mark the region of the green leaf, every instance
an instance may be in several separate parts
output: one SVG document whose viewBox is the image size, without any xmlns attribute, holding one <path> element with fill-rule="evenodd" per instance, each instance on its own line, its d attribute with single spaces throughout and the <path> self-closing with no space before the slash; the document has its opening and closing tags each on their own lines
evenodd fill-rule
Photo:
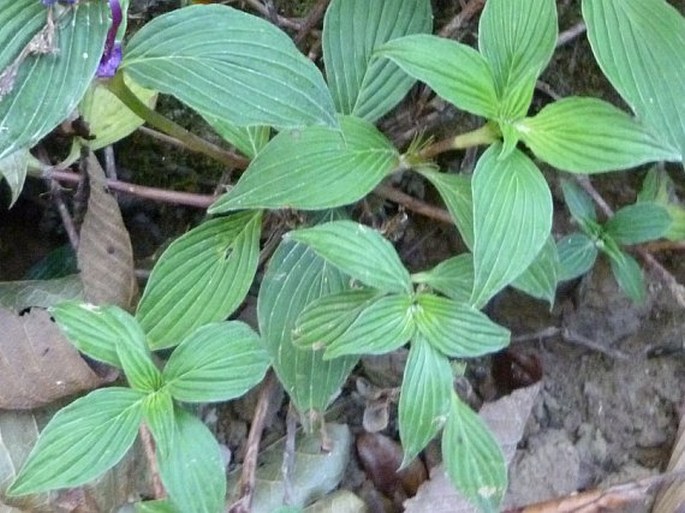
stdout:
<svg viewBox="0 0 685 513">
<path fill-rule="evenodd" d="M 241 304 L 251 285 L 258 266 L 261 211 L 252 211 L 209 220 L 175 240 L 160 257 L 153 270 L 137 309 L 136 316 L 147 335 L 151 348 L 156 349 L 173 346 L 198 327 L 207 323 L 225 319 Z"/>
<path fill-rule="evenodd" d="M 597 218 L 594 204 L 591 197 L 574 181 L 562 179 L 561 184 L 564 200 L 573 218 L 578 224 L 582 226 L 589 220 L 597 222 Z"/>
<path fill-rule="evenodd" d="M 269 365 L 268 356 L 261 345 L 259 337 L 248 325 L 238 321 L 207 324 L 191 333 L 175 348 L 164 369 L 163 375 L 166 386 L 176 400 L 187 402 L 207 402 L 224 401 L 241 396 L 262 380 Z"/>
<path fill-rule="evenodd" d="M 219 135 L 232 144 L 248 158 L 254 159 L 257 155 L 266 145 L 269 141 L 271 130 L 269 126 L 253 126 L 245 127 L 237 126 L 220 119 L 215 119 L 208 116 L 204 116 L 210 125 L 216 130 Z"/>
<path fill-rule="evenodd" d="M 346 330 L 358 316 L 361 311 L 373 301 L 379 294 L 378 290 L 363 288 L 345 290 L 341 292 L 320 297 L 307 305 L 298 317 L 296 327 L 292 333 L 293 343 L 300 347 L 305 348 L 311 346 L 315 349 L 329 341 L 334 339 L 343 334 Z"/>
<path fill-rule="evenodd" d="M 418 170 L 424 177 L 428 179 L 437 190 L 445 203 L 467 247 L 472 251 L 474 238 L 473 231 L 473 203 L 471 185 L 470 179 L 462 175 L 441 173 L 425 168 Z"/>
<path fill-rule="evenodd" d="M 682 159 L 685 152 L 685 104 L 682 100 L 685 95 L 685 82 L 682 78 L 682 71 L 685 67 L 685 18 L 672 6 L 663 0 L 584 0 L 582 4 L 583 16 L 587 25 L 589 42 L 603 72 L 642 122 L 647 126 Z"/>
<path fill-rule="evenodd" d="M 71 114 L 88 87 L 100 61 L 107 31 L 110 25 L 108 4 L 104 2 L 84 2 L 75 7 L 66 9 L 60 6 L 55 9 L 55 52 L 27 56 L 23 62 L 17 60 L 24 49 L 46 24 L 47 10 L 41 3 L 30 0 L 0 0 L 0 74 L 4 75 L 0 80 L 0 88 L 8 92 L 3 96 L 0 92 L 0 160 L 18 150 L 31 147 Z M 14 70 L 17 74 L 15 80 L 10 79 Z"/>
<path fill-rule="evenodd" d="M 523 119 L 515 125 L 522 139 L 538 158 L 562 170 L 579 173 L 595 173 L 630 168 L 647 162 L 665 160 L 677 160 L 680 156 L 654 137 L 647 129 L 626 113 L 606 102 L 595 98 L 570 97 L 557 101 L 546 106 L 534 117 Z"/>
<path fill-rule="evenodd" d="M 453 384 L 452 370 L 448 359 L 434 348 L 422 336 L 418 336 L 412 341 L 403 377 L 398 410 L 400 436 L 404 453 L 402 467 L 407 466 L 434 437 L 445 422 L 449 413 Z"/>
<path fill-rule="evenodd" d="M 411 292 L 412 288 L 410 276 L 391 243 L 376 230 L 352 221 L 340 220 L 289 232 L 285 237 L 309 245 L 317 254 L 346 273 L 369 287 L 373 287 L 385 292 Z"/>
<path fill-rule="evenodd" d="M 613 254 L 607 253 L 610 257 L 610 262 L 612 271 L 617 282 L 620 287 L 632 301 L 642 303 L 645 299 L 647 294 L 642 271 L 637 261 L 631 256 L 622 251 Z"/>
<path fill-rule="evenodd" d="M 248 208 L 293 208 L 309 210 L 331 208 L 353 203 L 368 194 L 382 179 L 399 165 L 399 153 L 386 137 L 368 122 L 351 117 L 341 117 L 341 130 L 313 126 L 298 130 L 281 132 L 269 142 L 251 163 L 236 185 L 227 193 L 221 196 L 209 209 L 209 213 L 219 213 Z"/>
<path fill-rule="evenodd" d="M 550 236 L 540 252 L 531 265 L 517 278 L 512 282 L 512 286 L 521 291 L 533 297 L 546 301 L 550 304 L 550 308 L 554 305 L 555 295 L 558 282 L 558 277 L 560 265 L 558 250 L 553 238 Z"/>
<path fill-rule="evenodd" d="M 152 361 L 152 357 L 148 347 L 145 335 L 135 318 L 117 307 L 111 306 L 110 311 L 112 315 L 126 331 L 128 336 L 120 336 L 116 341 L 116 349 L 118 357 L 127 379 L 132 388 L 148 393 L 159 389 L 162 383 L 161 373 Z"/>
<path fill-rule="evenodd" d="M 453 484 L 473 503 L 483 512 L 492 513 L 500 511 L 499 507 L 507 487 L 507 467 L 501 450 L 489 429 L 477 415 L 453 393 L 450 413 L 442 435 L 442 455 L 446 471 Z"/>
<path fill-rule="evenodd" d="M 160 499 L 162 500 L 146 501 L 135 503 L 135 513 L 178 513 L 178 510 L 174 508 L 174 507 L 170 501 L 166 499 Z"/>
<path fill-rule="evenodd" d="M 501 144 L 493 144 L 481 157 L 476 167 L 472 181 L 474 220 L 474 287 L 470 303 L 476 306 L 482 306 L 496 293 L 519 276 L 534 260 L 550 234 L 553 208 L 551 194 L 544 178 L 532 161 L 519 150 L 515 150 L 505 159 L 498 158 L 501 148 Z"/>
<path fill-rule="evenodd" d="M 324 355 L 325 359 L 337 358 L 344 355 L 379 354 L 384 354 L 400 347 L 408 342 L 415 332 L 415 326 L 412 316 L 412 297 L 408 294 L 384 296 L 376 299 L 363 309 L 349 326 L 344 333 L 329 342 Z"/>
<path fill-rule="evenodd" d="M 241 126 L 268 125 L 283 129 L 318 124 L 336 127 L 338 123 L 335 117 L 333 103 L 322 76 L 314 64 L 299 52 L 290 38 L 268 21 L 223 5 L 196 5 L 173 11 L 155 18 L 133 36 L 126 47 L 121 67 L 143 86 L 173 95 L 204 116 Z"/>
<path fill-rule="evenodd" d="M 306 305 L 320 297 L 339 292 L 348 287 L 350 278 L 302 244 L 284 240 L 272 257 L 262 282 L 258 298 L 258 318 L 262 340 L 270 354 L 273 367 L 286 391 L 300 412 L 323 411 L 337 394 L 342 384 L 358 360 L 357 356 L 326 361 L 322 360 L 322 352 L 299 349 L 293 345 L 292 338 L 298 317 Z"/>
<path fill-rule="evenodd" d="M 458 358 L 474 357 L 498 351 L 509 344 L 510 332 L 506 329 L 490 320 L 486 315 L 469 305 L 431 294 L 424 293 L 417 296 L 417 307 L 414 314 L 415 322 L 419 332 L 431 345 L 446 356 Z"/>
<path fill-rule="evenodd" d="M 131 389 L 115 387 L 97 390 L 73 402 L 58 412 L 45 427 L 19 474 L 7 491 L 8 495 L 21 495 L 61 488 L 75 487 L 92 480 L 116 464 L 133 444 L 142 418 L 142 405 L 145 393 Z"/>
<path fill-rule="evenodd" d="M 174 412 L 174 404 L 172 396 L 167 388 L 163 388 L 145 397 L 143 407 L 143 411 L 144 421 L 153 435 L 158 452 L 163 451 L 173 450 L 173 446 L 176 427 L 176 422 Z"/>
<path fill-rule="evenodd" d="M 479 49 L 491 68 L 499 101 L 499 116 L 509 120 L 524 116 L 532 98 L 533 88 L 538 76 L 548 63 L 554 51 L 557 35 L 557 19 L 556 4 L 554 0 L 519 0 L 515 2 L 508 0 L 487 0 L 480 18 L 478 36 Z"/>
<path fill-rule="evenodd" d="M 77 349 L 95 359 L 122 369 L 122 363 L 117 347 L 121 340 L 138 340 L 144 336 L 135 320 L 126 312 L 117 306 L 111 305 L 98 306 L 86 303 L 74 302 L 64 302 L 50 309 L 51 313 L 66 336 Z"/>
<path fill-rule="evenodd" d="M 558 281 L 565 281 L 574 279 L 584 274 L 590 270 L 594 264 L 598 254 L 598 250 L 594 241 L 584 234 L 579 233 L 575 233 L 562 238 L 557 244 L 557 248 L 559 256 L 559 272 Z"/>
<path fill-rule="evenodd" d="M 405 35 L 430 32 L 432 28 L 432 17 L 430 1 L 426 0 L 334 0 L 328 8 L 324 20 L 322 43 L 327 78 L 338 112 L 352 114 L 371 122 L 375 121 L 399 103 L 415 82 L 394 65 L 388 61 L 372 60 L 374 50 L 386 42 Z"/>
<path fill-rule="evenodd" d="M 473 281 L 474 269 L 473 258 L 471 254 L 467 253 L 445 260 L 429 271 L 413 274 L 412 278 L 415 283 L 427 284 L 432 288 L 452 299 L 458 302 L 466 303 L 469 301 L 473 287 Z"/>
<path fill-rule="evenodd" d="M 442 98 L 465 111 L 488 118 L 496 118 L 498 103 L 494 80 L 487 62 L 479 53 L 468 45 L 431 35 L 412 35 L 393 40 L 380 47 L 377 51 L 378 56 L 387 58 L 394 62 L 410 76 L 427 84 Z"/>
<path fill-rule="evenodd" d="M 179 408 L 175 408 L 174 413 L 175 423 L 174 436 L 170 447 L 160 446 L 157 453 L 159 472 L 169 498 L 177 510 L 186 513 L 218 513 L 223 510 L 226 488 L 225 472 L 218 443 L 204 423 L 191 414 Z M 152 430 L 153 435 L 157 441 L 157 434 Z"/>
<path fill-rule="evenodd" d="M 11 208 L 18 198 L 23 188 L 28 169 L 29 155 L 28 149 L 22 148 L 11 153 L 0 159 L 0 179 L 4 179 L 11 191 L 11 195 L 9 207 Z"/>
<path fill-rule="evenodd" d="M 639 202 L 619 209 L 604 225 L 605 232 L 618 244 L 627 245 L 637 244 L 658 239 L 666 235 L 673 222 L 667 208 L 654 202 Z"/>
<path fill-rule="evenodd" d="M 77 275 L 78 269 L 76 254 L 70 244 L 66 243 L 49 252 L 45 257 L 29 268 L 24 277 L 25 280 L 51 280 L 64 277 Z"/>
</svg>

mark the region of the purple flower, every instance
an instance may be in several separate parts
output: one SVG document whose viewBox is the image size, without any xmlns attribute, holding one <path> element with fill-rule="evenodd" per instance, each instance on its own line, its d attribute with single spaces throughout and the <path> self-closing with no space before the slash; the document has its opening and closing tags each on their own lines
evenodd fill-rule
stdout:
<svg viewBox="0 0 685 513">
<path fill-rule="evenodd" d="M 120 44 L 115 41 L 117 32 L 122 20 L 122 12 L 119 0 L 108 0 L 112 14 L 112 24 L 108 33 L 102 57 L 96 73 L 99 78 L 110 78 L 114 76 L 122 59 L 122 49 Z"/>
</svg>

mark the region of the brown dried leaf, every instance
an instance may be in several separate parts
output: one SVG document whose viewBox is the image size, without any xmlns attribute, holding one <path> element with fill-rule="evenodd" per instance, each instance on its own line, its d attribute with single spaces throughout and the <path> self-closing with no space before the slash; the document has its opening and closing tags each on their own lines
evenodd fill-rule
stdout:
<svg viewBox="0 0 685 513">
<path fill-rule="evenodd" d="M 497 441 L 502 448 L 507 464 L 511 462 L 516 450 L 516 446 L 522 437 L 526 423 L 542 383 L 537 383 L 529 387 L 518 389 L 511 394 L 491 403 L 484 405 L 479 414 L 492 431 Z M 419 489 L 417 495 L 405 502 L 405 513 L 423 513 L 427 511 L 434 513 L 478 513 L 477 509 L 453 487 L 441 465 L 431 469 L 430 473 L 431 477 Z"/>
<path fill-rule="evenodd" d="M 0 308 L 0 325 L 2 329 L 0 333 L 0 409 L 31 409 L 45 405 L 59 398 L 95 388 L 105 381 L 94 373 L 51 320 L 47 312 L 35 309 L 22 316 Z"/>
<path fill-rule="evenodd" d="M 80 234 L 80 242 L 77 254 L 78 263 L 84 287 L 86 300 L 95 304 L 114 304 L 128 310 L 132 309 L 138 291 L 134 271 L 133 254 L 129 235 L 124 225 L 118 203 L 107 188 L 105 174 L 92 151 L 87 157 L 86 164 L 90 187 L 90 193 L 86 212 Z"/>
<path fill-rule="evenodd" d="M 681 479 L 672 483 L 661 491 L 658 495 L 651 513 L 681 513 L 685 512 L 685 480 Z M 680 424 L 677 441 L 672 453 L 667 469 L 667 471 L 685 471 L 685 414 L 680 418 Z"/>
</svg>

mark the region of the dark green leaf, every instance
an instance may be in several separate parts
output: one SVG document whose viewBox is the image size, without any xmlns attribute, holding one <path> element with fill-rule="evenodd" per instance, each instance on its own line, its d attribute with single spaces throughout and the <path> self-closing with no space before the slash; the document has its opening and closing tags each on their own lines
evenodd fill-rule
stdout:
<svg viewBox="0 0 685 513">
<path fill-rule="evenodd" d="M 262 346 L 258 336 L 248 325 L 238 321 L 207 324 L 192 332 L 175 348 L 164 369 L 163 375 L 166 386 L 176 400 L 187 402 L 203 402 L 224 401 L 241 396 L 263 379 L 269 364 L 268 357 Z"/>
<path fill-rule="evenodd" d="M 209 220 L 175 240 L 160 257 L 154 268 L 137 309 L 136 316 L 148 336 L 150 346 L 155 349 L 173 346 L 198 327 L 207 323 L 225 319 L 241 304 L 251 285 L 258 266 L 261 214 L 258 210 Z"/>
<path fill-rule="evenodd" d="M 473 203 L 471 185 L 470 179 L 462 175 L 444 173 L 440 173 L 429 169 L 421 169 L 420 173 L 429 180 L 438 191 L 449 211 L 467 247 L 472 251 L 474 238 L 473 231 Z"/>
<path fill-rule="evenodd" d="M 170 447 L 159 447 L 157 453 L 159 471 L 165 488 L 171 502 L 178 511 L 185 513 L 218 513 L 223 510 L 226 491 L 225 472 L 218 443 L 213 435 L 200 419 L 179 408 L 175 408 L 174 413 L 175 422 L 174 437 Z"/>
<path fill-rule="evenodd" d="M 271 140 L 251 163 L 234 188 L 222 196 L 210 207 L 209 212 L 213 214 L 248 208 L 293 208 L 309 210 L 331 208 L 353 203 L 368 194 L 384 177 L 399 165 L 399 154 L 387 138 L 368 122 L 351 117 L 342 117 L 340 130 L 314 126 L 298 130 L 281 132 Z"/>
<path fill-rule="evenodd" d="M 550 104 L 541 110 L 536 116 L 524 119 L 515 124 L 522 139 L 538 158 L 560 169 L 578 173 L 597 173 L 634 167 L 647 162 L 665 160 L 678 160 L 681 156 L 656 138 L 632 117 L 608 103 L 594 98 L 570 97 Z"/>
<path fill-rule="evenodd" d="M 558 281 L 564 281 L 571 280 L 584 274 L 590 270 L 594 264 L 597 256 L 598 250 L 595 243 L 587 235 L 579 233 L 575 233 L 565 237 L 558 242 L 557 246 L 559 257 L 559 272 Z"/>
<path fill-rule="evenodd" d="M 78 271 L 76 255 L 71 245 L 67 243 L 53 250 L 31 267 L 24 276 L 24 280 L 50 280 L 69 276 L 77 275 Z"/>
<path fill-rule="evenodd" d="M 76 7 L 67 9 L 55 8 L 55 46 L 54 52 L 30 54 L 22 63 L 17 59 L 35 35 L 34 48 L 40 40 L 39 32 L 46 24 L 47 9 L 39 2 L 32 0 L 0 0 L 0 90 L 8 94 L 0 93 L 0 160 L 18 150 L 31 147 L 71 114 L 88 87 L 99 63 L 110 22 L 108 15 L 109 8 L 107 2 L 82 2 Z M 12 80 L 14 70 L 17 76 Z"/>
<path fill-rule="evenodd" d="M 619 209 L 604 226 L 605 232 L 619 244 L 627 245 L 636 244 L 658 239 L 666 235 L 672 223 L 671 215 L 666 207 L 653 202 L 639 202 Z"/>
<path fill-rule="evenodd" d="M 474 286 L 471 301 L 474 306 L 482 306 L 496 293 L 519 276 L 534 260 L 550 234 L 553 208 L 551 194 L 542 174 L 529 158 L 516 149 L 507 158 L 499 159 L 501 144 L 493 144 L 480 158 L 475 170 L 472 182 L 474 217 Z"/>
<path fill-rule="evenodd" d="M 596 221 L 597 219 L 595 208 L 592 198 L 574 181 L 570 180 L 562 180 L 561 184 L 564 200 L 573 218 L 582 226 L 587 220 Z"/>
<path fill-rule="evenodd" d="M 453 484 L 473 503 L 484 513 L 495 513 L 500 511 L 500 504 L 507 487 L 507 467 L 501 450 L 489 429 L 477 415 L 453 393 L 450 413 L 442 435 L 442 450 L 443 462 L 448 475 Z"/>
<path fill-rule="evenodd" d="M 377 298 L 364 308 L 342 335 L 331 341 L 324 354 L 325 359 L 337 358 L 344 355 L 383 354 L 398 348 L 407 343 L 414 333 L 415 327 L 412 316 L 412 297 L 406 293 L 405 295 L 393 295 Z"/>
<path fill-rule="evenodd" d="M 50 311 L 60 327 L 72 344 L 78 349 L 95 359 L 117 367 L 122 368 L 122 364 L 117 349 L 120 340 L 138 340 L 141 336 L 144 337 L 137 322 L 126 312 L 120 308 L 112 305 L 98 306 L 86 303 L 74 302 L 66 302 L 53 307 Z"/>
<path fill-rule="evenodd" d="M 125 49 L 122 68 L 144 87 L 173 95 L 204 116 L 241 126 L 266 125 L 282 128 L 292 128 L 315 124 L 337 127 L 332 100 L 322 76 L 312 62 L 299 52 L 289 37 L 270 23 L 257 17 L 223 5 L 194 5 L 156 17 L 133 36 Z"/>
<path fill-rule="evenodd" d="M 499 101 L 499 117 L 506 119 L 515 119 L 524 115 L 528 109 L 537 77 L 549 62 L 555 47 L 557 32 L 557 21 L 556 4 L 554 0 L 488 0 L 481 15 L 478 34 L 480 51 L 491 67 Z"/>
<path fill-rule="evenodd" d="M 512 282 L 512 286 L 531 296 L 548 302 L 551 308 L 554 303 L 560 265 L 558 252 L 554 239 L 550 236 L 540 252 L 536 258 L 526 271 Z"/>
<path fill-rule="evenodd" d="M 402 467 L 408 465 L 438 432 L 447 419 L 453 386 L 453 376 L 449 360 L 419 335 L 412 340 L 403 378 L 398 411 L 400 436 L 404 453 Z"/>
<path fill-rule="evenodd" d="M 372 300 L 378 296 L 379 292 L 374 289 L 362 288 L 364 289 L 349 289 L 338 293 L 320 297 L 307 305 L 298 317 L 296 327 L 292 334 L 294 343 L 298 346 L 303 348 L 311 346 L 315 349 L 328 343 L 344 333 L 364 308 L 370 304 Z"/>
<path fill-rule="evenodd" d="M 340 292 L 349 286 L 349 278 L 304 245 L 286 241 L 281 244 L 272 257 L 262 282 L 258 298 L 258 315 L 260 332 L 264 343 L 271 357 L 273 367 L 285 389 L 300 412 L 323 411 L 337 394 L 340 387 L 358 360 L 355 356 L 326 361 L 322 360 L 322 352 L 296 348 L 292 342 L 292 334 L 298 317 L 306 305 L 323 296 Z"/>
<path fill-rule="evenodd" d="M 317 254 L 346 273 L 368 286 L 387 292 L 410 292 L 412 288 L 410 276 L 391 243 L 377 231 L 364 225 L 352 221 L 340 220 L 290 232 L 286 237 L 310 246 Z"/>
<path fill-rule="evenodd" d="M 415 283 L 424 283 L 448 297 L 458 302 L 466 303 L 469 301 L 473 287 L 473 275 L 474 271 L 473 258 L 471 254 L 467 253 L 445 260 L 429 271 L 413 274 L 412 278 Z"/>
<path fill-rule="evenodd" d="M 432 18 L 430 0 L 334 0 L 328 8 L 325 16 L 322 43 L 327 80 L 339 113 L 350 114 L 374 122 L 397 104 L 412 87 L 414 80 L 408 77 L 392 63 L 382 60 L 372 60 L 373 51 L 385 42 L 403 36 L 416 33 L 429 33 L 432 28 Z"/>
<path fill-rule="evenodd" d="M 603 72 L 643 123 L 647 126 L 682 159 L 685 152 L 685 104 L 682 100 L 685 95 L 685 82 L 682 77 L 682 71 L 685 67 L 685 19 L 675 8 L 663 0 L 584 0 L 582 4 L 583 13 L 588 29 L 588 37 L 596 58 Z"/>
<path fill-rule="evenodd" d="M 621 289 L 635 302 L 643 302 L 647 294 L 642 271 L 637 261 L 631 256 L 622 251 L 615 254 L 610 254 L 610 258 L 611 268 L 615 278 Z"/>
<path fill-rule="evenodd" d="M 417 307 L 414 314 L 415 322 L 419 332 L 431 345 L 445 355 L 450 357 L 463 358 L 479 356 L 494 352 L 508 345 L 511 332 L 490 320 L 486 315 L 469 305 L 431 294 L 419 294 L 417 298 Z"/>
<path fill-rule="evenodd" d="M 23 188 L 28 169 L 30 152 L 26 148 L 22 148 L 10 153 L 0 159 L 0 180 L 3 179 L 10 188 L 11 196 L 9 206 L 11 208 L 18 198 Z"/>
<path fill-rule="evenodd" d="M 468 45 L 431 35 L 412 35 L 390 41 L 379 48 L 377 54 L 393 61 L 409 75 L 427 84 L 442 98 L 465 111 L 488 118 L 495 118 L 497 114 L 497 95 L 493 78 L 487 62 L 479 53 Z"/>
<path fill-rule="evenodd" d="M 145 393 L 127 388 L 108 388 L 94 391 L 72 403 L 58 412 L 45 427 L 18 476 L 6 492 L 11 495 L 20 495 L 61 488 L 75 487 L 92 480 L 116 464 L 131 446 L 135 440 L 142 417 L 142 406 Z"/>
</svg>

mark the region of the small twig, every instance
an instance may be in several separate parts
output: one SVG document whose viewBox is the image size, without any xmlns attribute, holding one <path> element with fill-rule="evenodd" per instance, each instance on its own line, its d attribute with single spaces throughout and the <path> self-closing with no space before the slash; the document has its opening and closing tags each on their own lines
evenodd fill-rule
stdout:
<svg viewBox="0 0 685 513">
<path fill-rule="evenodd" d="M 51 196 L 56 206 L 71 245 L 75 252 L 77 251 L 80 243 L 79 236 L 71 215 L 65 203 L 59 183 L 54 179 L 50 181 Z"/>
<path fill-rule="evenodd" d="M 283 505 L 292 505 L 293 489 L 292 476 L 295 463 L 295 451 L 297 428 L 297 420 L 298 416 L 292 403 L 290 402 L 286 418 L 286 436 L 282 466 L 282 473 L 284 488 Z"/>
<path fill-rule="evenodd" d="M 565 327 L 561 328 L 554 326 L 550 326 L 536 332 L 521 335 L 511 338 L 511 343 L 520 342 L 526 342 L 534 340 L 538 340 L 560 336 L 564 342 L 580 345 L 587 348 L 601 353 L 615 359 L 625 361 L 631 359 L 628 355 L 621 351 L 608 348 L 600 344 L 589 338 L 579 334 Z"/>
<path fill-rule="evenodd" d="M 117 179 L 117 175 L 116 162 L 112 145 L 109 145 L 104 148 L 105 166 L 105 173 L 107 178 L 115 180 Z"/>
<path fill-rule="evenodd" d="M 264 17 L 271 21 L 275 22 L 275 24 L 285 28 L 296 30 L 300 30 L 302 24 L 295 21 L 272 12 L 268 7 L 258 0 L 244 0 L 246 4 L 247 4 Z"/>
<path fill-rule="evenodd" d="M 462 10 L 456 15 L 439 31 L 438 35 L 447 38 L 451 38 L 472 18 L 482 10 L 485 4 L 485 0 L 470 0 Z"/>
<path fill-rule="evenodd" d="M 259 452 L 259 445 L 265 425 L 267 413 L 278 389 L 278 381 L 273 371 L 270 370 L 262 384 L 249 433 L 247 443 L 247 447 L 238 488 L 239 496 L 228 508 L 228 513 L 247 513 L 251 512 L 251 506 L 256 480 L 257 459 Z"/>
<path fill-rule="evenodd" d="M 572 41 L 582 34 L 586 32 L 586 27 L 585 23 L 581 21 L 570 28 L 560 33 L 557 40 L 556 45 L 557 48 L 567 44 Z"/>
<path fill-rule="evenodd" d="M 148 427 L 144 424 L 142 424 L 139 430 L 140 438 L 143 446 L 143 450 L 148 463 L 150 472 L 154 499 L 160 499 L 165 497 L 166 493 L 160 477 L 156 455 L 155 445 Z"/>
<path fill-rule="evenodd" d="M 649 252 L 654 253 L 672 251 L 685 251 L 685 242 L 677 241 L 663 240 L 665 241 L 654 241 L 643 244 L 639 247 Z"/>
<path fill-rule="evenodd" d="M 330 0 L 319 0 L 311 9 L 309 13 L 302 23 L 300 28 L 297 33 L 293 38 L 296 45 L 302 49 L 301 45 L 304 41 L 311 30 L 311 29 L 315 27 L 323 17 Z"/>
<path fill-rule="evenodd" d="M 381 184 L 374 189 L 374 193 L 379 196 L 399 204 L 403 206 L 407 209 L 435 220 L 449 224 L 455 224 L 449 213 L 443 209 L 430 205 L 390 186 L 385 184 Z"/>
</svg>

